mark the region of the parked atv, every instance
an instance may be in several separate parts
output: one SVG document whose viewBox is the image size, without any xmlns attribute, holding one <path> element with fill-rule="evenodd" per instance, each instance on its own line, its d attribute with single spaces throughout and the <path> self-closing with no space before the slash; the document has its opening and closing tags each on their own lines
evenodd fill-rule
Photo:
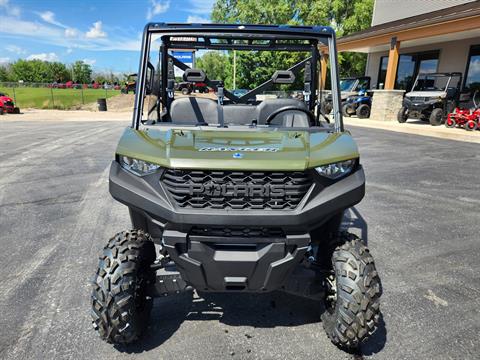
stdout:
<svg viewBox="0 0 480 360">
<path fill-rule="evenodd" d="M 349 117 L 355 114 L 359 118 L 369 118 L 371 109 L 371 96 L 368 96 L 366 91 L 362 90 L 357 95 L 353 95 L 348 97 L 345 101 L 342 106 L 342 112 L 344 116 Z"/>
<path fill-rule="evenodd" d="M 5 113 L 20 114 L 20 110 L 19 108 L 15 106 L 14 100 L 6 94 L 4 93 L 0 93 L 0 115 L 2 115 Z"/>
<path fill-rule="evenodd" d="M 263 293 L 278 290 L 318 300 L 324 329 L 334 344 L 350 350 L 355 349 L 375 331 L 380 317 L 379 301 L 381 286 L 373 258 L 364 242 L 356 236 L 340 230 L 344 211 L 363 200 L 365 189 L 365 178 L 357 146 L 350 133 L 344 130 L 340 106 L 335 33 L 330 27 L 151 23 L 145 27 L 132 125 L 121 136 L 110 171 L 109 188 L 111 195 L 129 208 L 133 229 L 114 234 L 103 249 L 93 282 L 92 307 L 93 324 L 102 339 L 113 344 L 131 343 L 138 339 L 146 328 L 154 297 L 175 296 L 183 291 L 226 292 L 233 298 L 240 292 Z M 192 69 L 168 53 L 184 48 L 224 52 L 234 50 L 251 51 L 253 55 L 266 51 L 275 53 L 288 51 L 298 55 L 299 62 L 285 69 L 263 74 L 267 81 L 239 97 L 224 87 L 223 80 L 211 81 L 202 69 Z M 316 98 L 319 73 L 319 44 L 328 44 L 334 110 L 332 119 L 318 111 L 320 98 Z M 175 96 L 173 65 L 184 71 L 184 81 L 204 84 L 215 90 L 216 98 Z M 304 90 L 302 99 L 280 98 L 251 101 L 255 96 L 272 88 L 295 89 L 302 77 Z M 150 63 L 148 54 L 152 37 L 162 51 L 159 66 Z M 157 77 L 154 69 L 162 69 Z"/>
<path fill-rule="evenodd" d="M 343 78 L 340 81 L 340 85 L 342 108 L 344 104 L 349 97 L 357 95 L 361 91 L 366 91 L 370 88 L 370 84 L 371 78 L 368 76 L 363 76 L 359 77 L 355 77 Z M 333 108 L 332 94 L 328 94 L 323 101 L 322 108 L 324 114 L 330 114 Z"/>
<path fill-rule="evenodd" d="M 398 113 L 397 119 L 399 123 L 405 123 L 409 118 L 418 119 L 430 122 L 431 125 L 436 126 L 443 124 L 448 115 L 458 105 L 460 96 L 460 89 L 462 77 L 461 73 L 456 72 L 454 73 L 420 73 L 417 77 L 411 91 L 406 94 L 403 100 L 403 104 Z"/>
</svg>

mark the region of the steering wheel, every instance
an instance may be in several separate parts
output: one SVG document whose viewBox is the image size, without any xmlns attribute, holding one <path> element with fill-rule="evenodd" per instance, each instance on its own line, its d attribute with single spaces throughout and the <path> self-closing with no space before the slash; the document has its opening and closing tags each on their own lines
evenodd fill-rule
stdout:
<svg viewBox="0 0 480 360">
<path fill-rule="evenodd" d="M 314 114 L 308 110 L 306 109 L 294 106 L 287 106 L 278 109 L 273 112 L 267 117 L 265 121 L 266 125 L 270 125 L 270 124 L 275 117 L 284 112 L 291 111 L 298 111 L 303 113 L 307 115 L 309 119 L 310 124 L 315 124 L 316 118 Z"/>
</svg>

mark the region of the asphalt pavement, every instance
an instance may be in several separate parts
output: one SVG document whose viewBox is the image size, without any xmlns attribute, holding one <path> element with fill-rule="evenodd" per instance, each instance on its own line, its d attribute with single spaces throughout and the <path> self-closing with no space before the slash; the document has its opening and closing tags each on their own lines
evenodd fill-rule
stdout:
<svg viewBox="0 0 480 360">
<path fill-rule="evenodd" d="M 129 121 L 75 122 L 47 121 L 0 121 L 0 325 L 0 359 L 354 359 L 478 359 L 480 324 L 480 148 L 478 144 L 430 138 L 367 128 L 349 127 L 358 142 L 367 178 L 366 198 L 347 213 L 344 226 L 365 238 L 374 256 L 384 289 L 381 305 L 383 320 L 375 336 L 362 347 L 362 355 L 347 354 L 330 343 L 319 321 L 319 304 L 279 292 L 259 295 L 210 295 L 203 297 L 189 294 L 156 300 L 146 338 L 133 347 L 116 347 L 102 342 L 92 328 L 90 318 L 90 279 L 94 273 L 101 248 L 111 235 L 130 227 L 127 208 L 113 200 L 108 193 L 108 170 L 118 138 Z"/>
</svg>

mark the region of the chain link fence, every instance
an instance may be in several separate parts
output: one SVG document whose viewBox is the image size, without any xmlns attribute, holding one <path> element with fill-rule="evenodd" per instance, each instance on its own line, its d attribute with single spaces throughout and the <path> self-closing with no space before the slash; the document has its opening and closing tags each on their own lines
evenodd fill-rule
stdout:
<svg viewBox="0 0 480 360">
<path fill-rule="evenodd" d="M 107 99 L 121 93 L 119 86 L 94 84 L 78 84 L 68 83 L 64 84 L 48 83 L 29 83 L 7 82 L 0 82 L 0 93 L 6 94 L 13 99 L 16 105 L 21 108 L 54 109 L 60 109 L 64 110 L 73 109 L 80 109 L 83 105 L 94 103 L 99 99 Z"/>
</svg>

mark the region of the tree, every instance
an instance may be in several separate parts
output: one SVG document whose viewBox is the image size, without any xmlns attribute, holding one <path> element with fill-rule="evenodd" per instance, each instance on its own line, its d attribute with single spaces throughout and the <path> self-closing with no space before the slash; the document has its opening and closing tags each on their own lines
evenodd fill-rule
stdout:
<svg viewBox="0 0 480 360">
<path fill-rule="evenodd" d="M 196 67 L 203 69 L 206 73 L 207 77 L 212 80 L 222 80 L 227 88 L 231 88 L 232 84 L 232 73 L 230 69 L 230 64 L 231 62 L 228 54 L 223 54 L 217 51 L 209 51 L 202 56 L 196 59 Z"/>
<path fill-rule="evenodd" d="M 17 81 L 34 82 L 38 83 L 63 82 L 70 80 L 70 74 L 65 65 L 59 62 L 49 62 L 38 60 L 20 60 L 15 61 L 11 66 L 11 71 L 10 80 Z"/>
<path fill-rule="evenodd" d="M 62 82 L 66 82 L 70 80 L 71 80 L 71 74 L 69 70 L 67 68 L 65 64 L 58 62 L 49 62 L 48 64 L 47 62 L 48 72 L 49 70 L 48 78 L 45 79 L 45 82 L 55 82 L 53 81 Z"/>
<path fill-rule="evenodd" d="M 72 66 L 73 79 L 72 80 L 77 83 L 89 83 L 91 82 L 92 70 L 90 65 L 85 63 L 84 62 L 79 60 L 75 62 Z"/>
<path fill-rule="evenodd" d="M 330 25 L 335 29 L 338 37 L 368 28 L 371 22 L 374 0 L 280 0 L 273 2 L 269 0 L 217 0 L 211 17 L 213 21 L 221 23 L 246 23 L 269 24 L 310 25 Z M 339 53 L 340 72 L 341 76 L 362 75 L 365 69 L 366 55 L 355 53 Z M 273 63 L 273 58 L 268 59 L 264 58 L 263 61 L 266 66 L 272 69 L 276 68 Z M 284 59 L 289 58 L 286 54 Z"/>
<path fill-rule="evenodd" d="M 49 63 L 44 61 L 38 60 L 24 60 L 20 59 L 15 62 L 11 65 L 12 73 L 12 80 L 17 81 L 34 82 L 39 83 L 46 82 L 50 82 L 52 79 L 52 73 L 49 68 Z"/>
<path fill-rule="evenodd" d="M 3 66 L 0 66 L 0 82 L 7 82 L 12 80 L 11 78 L 11 74 L 10 67 L 7 65 Z"/>
</svg>

